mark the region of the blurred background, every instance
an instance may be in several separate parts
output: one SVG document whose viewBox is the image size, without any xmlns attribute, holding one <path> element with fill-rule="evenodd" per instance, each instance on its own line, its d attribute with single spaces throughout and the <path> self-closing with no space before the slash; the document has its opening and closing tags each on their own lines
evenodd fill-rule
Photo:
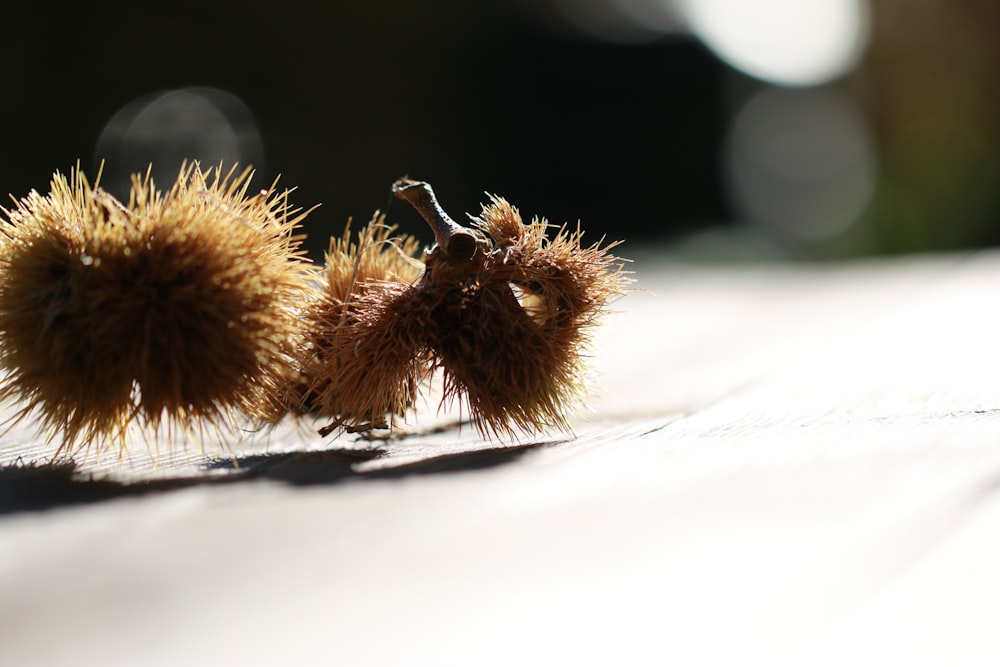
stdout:
<svg viewBox="0 0 1000 667">
<path fill-rule="evenodd" d="M 509 0 L 337 3 L 244 0 L 240 2 L 17 4 L 5 9 L 6 29 L 0 44 L 7 96 L 0 109 L 3 151 L 0 190 L 21 197 L 33 188 L 46 191 L 53 170 L 67 171 L 79 160 L 91 175 L 104 160 L 104 186 L 124 197 L 129 175 L 153 163 L 156 182 L 168 187 L 184 158 L 252 164 L 259 170 L 254 187 L 267 187 L 277 174 L 302 206 L 323 203 L 306 226 L 315 257 L 349 217 L 362 222 L 387 204 L 390 182 L 404 174 L 431 182 L 453 217 L 478 212 L 486 191 L 504 195 L 528 215 L 540 214 L 555 222 L 582 222 L 593 241 L 605 234 L 699 258 L 825 258 L 976 247 L 1000 243 L 1000 2 L 946 0 Z M 394 204 L 390 216 L 407 231 L 431 238 L 414 213 Z"/>
</svg>

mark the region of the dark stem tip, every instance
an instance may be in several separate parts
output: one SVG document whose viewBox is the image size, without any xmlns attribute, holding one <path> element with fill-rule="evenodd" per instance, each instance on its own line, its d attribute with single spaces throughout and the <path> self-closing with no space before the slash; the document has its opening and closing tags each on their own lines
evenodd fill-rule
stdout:
<svg viewBox="0 0 1000 667">
<path fill-rule="evenodd" d="M 423 181 L 418 181 L 403 177 L 394 182 L 392 186 L 392 193 L 398 198 L 406 201 L 420 214 L 433 230 L 437 243 L 452 260 L 461 261 L 469 260 L 474 256 L 477 246 L 477 240 L 471 231 L 455 222 L 441 207 L 430 185 Z"/>
</svg>

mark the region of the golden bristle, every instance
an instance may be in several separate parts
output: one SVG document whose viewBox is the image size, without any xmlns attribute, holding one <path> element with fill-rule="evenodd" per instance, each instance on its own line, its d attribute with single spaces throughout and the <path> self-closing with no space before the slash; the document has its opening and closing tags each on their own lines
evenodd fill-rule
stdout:
<svg viewBox="0 0 1000 667">
<path fill-rule="evenodd" d="M 287 191 L 268 190 L 251 196 L 246 195 L 252 171 L 204 172 L 197 164 L 183 167 L 175 184 L 167 193 L 158 192 L 149 177 L 134 177 L 127 206 L 89 182 L 77 168 L 68 179 L 57 172 L 48 195 L 32 192 L 5 215 L 0 260 L 0 398 L 20 401 L 19 419 L 36 412 L 42 429 L 51 439 L 61 439 L 60 452 L 123 440 L 132 425 L 157 433 L 165 423 L 168 431 L 228 427 L 236 411 L 255 416 L 282 399 L 277 395 L 295 372 L 292 358 L 297 321 L 295 307 L 304 301 L 308 285 L 299 237 L 293 232 L 306 214 L 290 206 Z"/>
</svg>

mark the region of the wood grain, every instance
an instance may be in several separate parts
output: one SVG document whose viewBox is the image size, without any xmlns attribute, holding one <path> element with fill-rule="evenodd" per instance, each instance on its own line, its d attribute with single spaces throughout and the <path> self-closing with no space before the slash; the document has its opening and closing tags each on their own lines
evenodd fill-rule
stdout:
<svg viewBox="0 0 1000 667">
<path fill-rule="evenodd" d="M 575 432 L 509 442 L 483 442 L 469 426 L 384 442 L 318 438 L 306 425 L 289 424 L 206 453 L 193 446 L 152 455 L 139 443 L 121 460 L 83 460 L 54 467 L 42 464 L 52 449 L 35 440 L 29 423 L 14 428 L 0 445 L 0 664 L 465 665 L 556 664 L 1000 664 L 995 627 L 1000 614 L 1000 382 L 999 253 L 979 253 L 830 265 L 691 267 L 646 258 L 636 263 L 639 290 L 621 300 L 599 339 L 602 388 L 589 415 L 574 422 Z M 429 405 L 411 430 L 449 423 Z"/>
</svg>

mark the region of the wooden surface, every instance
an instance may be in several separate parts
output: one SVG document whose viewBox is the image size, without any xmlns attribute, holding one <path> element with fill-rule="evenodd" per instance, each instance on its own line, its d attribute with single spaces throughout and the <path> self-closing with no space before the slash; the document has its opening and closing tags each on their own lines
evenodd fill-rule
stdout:
<svg viewBox="0 0 1000 667">
<path fill-rule="evenodd" d="M 53 468 L 31 468 L 51 452 L 25 424 L 0 441 L 0 665 L 313 665 L 719 664 L 858 665 L 1000 665 L 1000 298 L 1000 253 L 986 252 L 841 265 L 698 268 L 637 261 L 638 290 L 621 301 L 599 340 L 603 390 L 572 437 L 558 434 L 511 443 L 483 443 L 470 428 L 382 443 L 318 438 L 304 424 L 249 436 L 226 451 L 172 450 L 153 461 L 139 442 L 123 460 L 85 461 Z M 449 420 L 425 406 L 415 428 Z"/>
</svg>

